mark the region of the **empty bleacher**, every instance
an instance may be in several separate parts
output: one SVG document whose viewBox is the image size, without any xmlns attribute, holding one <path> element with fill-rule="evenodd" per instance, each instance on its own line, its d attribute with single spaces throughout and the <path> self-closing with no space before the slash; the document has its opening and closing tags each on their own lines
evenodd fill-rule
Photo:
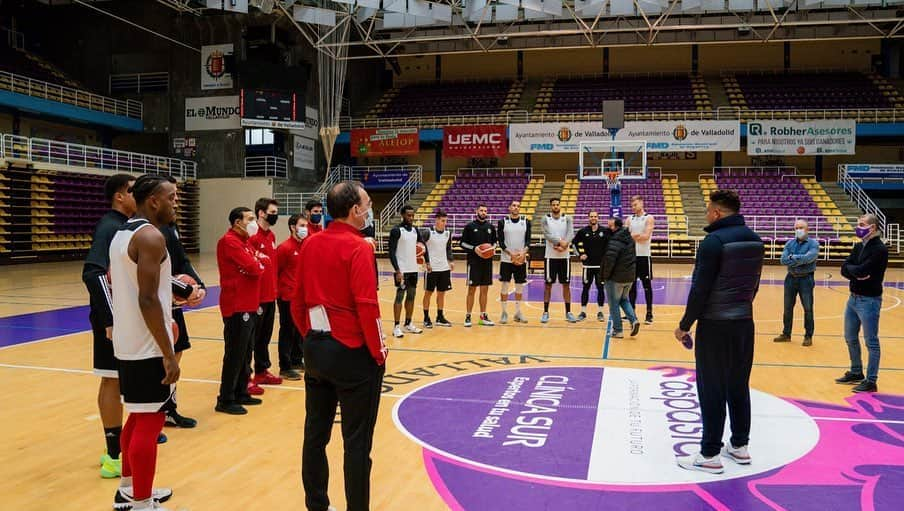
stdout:
<svg viewBox="0 0 904 511">
<path fill-rule="evenodd" d="M 705 80 L 701 76 L 680 75 L 672 77 L 603 77 L 546 79 L 541 86 L 534 111 L 545 113 L 567 113 L 600 112 L 603 100 L 625 100 L 625 112 L 678 111 L 709 110 L 712 106 Z"/>
<path fill-rule="evenodd" d="M 26 50 L 16 49 L 0 43 L 0 70 L 24 76 L 39 80 L 84 90 L 84 86 L 44 59 Z"/>
<path fill-rule="evenodd" d="M 504 80 L 485 82 L 466 82 L 418 84 L 395 87 L 386 92 L 369 113 L 368 117 L 394 118 L 413 117 L 446 116 L 496 115 L 516 108 L 524 88 L 523 81 Z"/>
<path fill-rule="evenodd" d="M 723 85 L 732 105 L 743 109 L 758 110 L 802 110 L 877 109 L 887 109 L 904 106 L 904 98 L 882 77 L 853 72 L 822 73 L 808 72 L 793 72 L 791 73 L 760 73 L 729 75 L 723 75 Z"/>
</svg>

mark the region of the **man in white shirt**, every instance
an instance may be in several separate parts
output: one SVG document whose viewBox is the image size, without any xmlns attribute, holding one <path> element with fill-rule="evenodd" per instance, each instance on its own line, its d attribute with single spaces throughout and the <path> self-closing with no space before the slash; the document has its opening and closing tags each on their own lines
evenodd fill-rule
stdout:
<svg viewBox="0 0 904 511">
<path fill-rule="evenodd" d="M 417 243 L 421 242 L 420 233 L 413 225 L 414 213 L 414 208 L 406 204 L 400 209 L 401 223 L 390 231 L 388 248 L 390 261 L 394 270 L 394 280 L 396 287 L 396 292 L 394 304 L 394 337 L 399 338 L 404 336 L 403 330 L 399 324 L 403 301 L 405 306 L 405 316 L 404 331 L 413 334 L 419 334 L 423 331 L 412 323 L 419 268 L 416 255 Z"/>
<path fill-rule="evenodd" d="M 646 307 L 645 324 L 653 324 L 652 261 L 651 254 L 651 240 L 655 224 L 654 215 L 647 214 L 644 209 L 643 197 L 636 195 L 631 198 L 631 205 L 633 213 L 627 220 L 627 226 L 635 242 L 636 252 L 636 278 L 631 287 L 629 297 L 632 307 L 636 311 L 636 301 L 637 295 L 636 280 L 640 279 L 644 292 Z"/>
<path fill-rule="evenodd" d="M 435 213 L 434 227 L 421 230 L 421 237 L 426 247 L 425 262 L 426 262 L 425 291 L 423 300 L 424 322 L 424 328 L 433 328 L 429 312 L 431 298 L 435 290 L 437 294 L 437 312 L 435 326 L 452 327 L 451 323 L 445 318 L 443 309 L 445 292 L 452 290 L 451 271 L 455 268 L 452 254 L 451 233 L 446 227 L 448 217 L 446 213 L 440 210 Z"/>
<path fill-rule="evenodd" d="M 518 323 L 527 323 L 520 309 L 524 287 L 527 281 L 527 253 L 530 245 L 531 227 L 531 221 L 520 215 L 520 201 L 514 199 L 509 205 L 509 216 L 499 220 L 497 230 L 501 252 L 501 257 L 499 277 L 501 284 L 500 298 L 502 309 L 500 324 L 508 323 L 508 315 L 507 308 L 509 288 L 514 278 L 515 300 L 515 308 L 514 321 Z"/>
<path fill-rule="evenodd" d="M 570 274 L 570 243 L 574 236 L 573 221 L 571 217 L 561 213 L 559 198 L 553 198 L 549 201 L 551 212 L 544 216 L 542 222 L 542 231 L 546 241 L 545 258 L 545 272 L 544 311 L 541 317 L 541 323 L 547 323 L 549 319 L 549 306 L 553 282 L 557 282 L 562 285 L 562 293 L 565 304 L 566 316 L 567 321 L 572 323 L 578 321 L 571 311 Z"/>
</svg>

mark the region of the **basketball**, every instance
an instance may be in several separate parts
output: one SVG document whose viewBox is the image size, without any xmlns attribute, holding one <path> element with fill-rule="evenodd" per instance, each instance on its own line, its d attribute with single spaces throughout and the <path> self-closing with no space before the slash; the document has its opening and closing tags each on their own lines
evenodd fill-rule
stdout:
<svg viewBox="0 0 904 511">
<path fill-rule="evenodd" d="M 495 254 L 495 247 L 489 243 L 485 243 L 478 246 L 475 251 L 478 256 L 485 259 L 491 259 Z"/>
<path fill-rule="evenodd" d="M 189 275 L 184 274 L 174 275 L 175 279 L 188 285 L 193 286 L 198 285 L 194 278 Z M 173 296 L 173 304 L 178 305 L 184 305 L 188 301 L 178 296 Z"/>
<path fill-rule="evenodd" d="M 416 245 L 416 260 L 418 264 L 424 264 L 425 262 L 424 256 L 426 252 L 426 248 L 424 244 L 419 241 Z"/>
</svg>

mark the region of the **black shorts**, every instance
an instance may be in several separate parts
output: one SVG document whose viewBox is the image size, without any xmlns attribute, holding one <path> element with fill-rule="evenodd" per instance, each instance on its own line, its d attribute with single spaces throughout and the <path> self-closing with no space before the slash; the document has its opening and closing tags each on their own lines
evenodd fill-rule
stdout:
<svg viewBox="0 0 904 511">
<path fill-rule="evenodd" d="M 179 329 L 179 335 L 174 344 L 174 352 L 178 353 L 191 348 L 183 311 L 181 307 L 174 307 L 172 310 L 172 316 Z"/>
<path fill-rule="evenodd" d="M 639 279 L 648 281 L 653 278 L 652 265 L 652 258 L 649 256 L 636 256 L 636 278 Z"/>
<path fill-rule="evenodd" d="M 408 288 L 416 289 L 418 281 L 418 272 L 411 272 L 409 273 L 403 273 L 402 278 L 400 282 L 396 282 L 395 284 L 397 289 L 404 290 Z M 393 275 L 393 281 L 395 282 L 395 278 Z"/>
<path fill-rule="evenodd" d="M 582 282 L 585 284 L 590 284 L 595 280 L 598 285 L 602 285 L 603 283 L 601 276 L 601 267 L 582 267 Z"/>
<path fill-rule="evenodd" d="M 153 413 L 174 410 L 176 405 L 175 392 L 176 386 L 159 383 L 166 377 L 162 357 L 141 360 L 119 360 L 119 368 L 120 392 L 125 410 L 134 413 Z"/>
<path fill-rule="evenodd" d="M 527 263 L 520 265 L 515 265 L 509 262 L 500 262 L 499 279 L 502 282 L 511 282 L 513 277 L 516 284 L 523 284 L 527 282 Z"/>
<path fill-rule="evenodd" d="M 442 292 L 448 291 L 452 289 L 451 270 L 444 270 L 446 271 L 427 272 L 425 275 L 425 290 L 431 292 L 435 291 Z"/>
<path fill-rule="evenodd" d="M 105 327 L 97 326 L 97 321 L 92 312 L 89 316 L 89 320 L 92 326 L 93 342 L 93 371 L 95 375 L 107 378 L 118 378 L 118 362 L 114 355 L 114 352 L 112 340 L 107 338 Z"/>
<path fill-rule="evenodd" d="M 468 261 L 468 287 L 481 286 L 488 286 L 492 285 L 493 264 L 491 259 L 483 259 L 475 261 Z"/>
<path fill-rule="evenodd" d="M 545 258 L 545 281 L 548 285 L 557 282 L 566 285 L 570 283 L 570 274 L 571 268 L 570 259 L 566 258 L 562 259 L 557 259 Z"/>
</svg>

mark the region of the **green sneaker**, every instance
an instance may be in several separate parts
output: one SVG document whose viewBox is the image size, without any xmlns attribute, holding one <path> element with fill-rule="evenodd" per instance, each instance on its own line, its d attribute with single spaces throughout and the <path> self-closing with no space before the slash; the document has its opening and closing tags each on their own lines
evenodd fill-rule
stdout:
<svg viewBox="0 0 904 511">
<path fill-rule="evenodd" d="M 105 453 L 100 459 L 101 468 L 100 469 L 100 474 L 102 478 L 108 479 L 121 477 L 121 473 L 122 467 L 120 458 L 113 458 Z"/>
</svg>

